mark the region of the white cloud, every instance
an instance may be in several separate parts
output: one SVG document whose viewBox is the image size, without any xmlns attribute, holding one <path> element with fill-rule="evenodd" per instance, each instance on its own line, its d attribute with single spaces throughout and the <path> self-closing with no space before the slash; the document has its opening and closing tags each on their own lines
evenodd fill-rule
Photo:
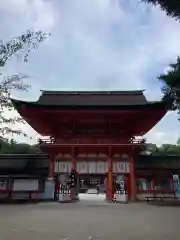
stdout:
<svg viewBox="0 0 180 240">
<path fill-rule="evenodd" d="M 163 143 L 176 144 L 178 139 L 180 135 L 180 131 L 179 124 L 177 116 L 178 115 L 174 112 L 168 112 L 164 118 L 149 132 L 147 133 L 145 137 L 147 138 L 148 142 L 151 142 L 156 143 L 159 145 L 161 145 Z"/>
<path fill-rule="evenodd" d="M 9 36 L 8 35 L 13 36 L 18 34 L 25 30 L 30 29 L 48 31 L 53 29 L 56 23 L 56 20 L 58 17 L 55 7 L 52 1 L 34 0 L 17 0 L 13 1 L 9 0 L 3 1 L 5 0 L 0 0 L 0 6 L 1 16 L 3 13 L 4 17 L 4 21 L 1 22 L 1 24 L 5 24 L 7 28 L 7 38 Z"/>
<path fill-rule="evenodd" d="M 52 1 L 44 0 L 31 0 L 6 1 L 0 0 L 0 11 L 7 15 L 3 18 L 6 23 L 6 30 L 1 26 L 4 22 L 0 24 L 0 29 L 6 37 L 24 30 L 28 28 L 40 28 L 52 32 L 52 36 L 48 42 L 48 44 L 44 44 L 36 53 L 31 56 L 28 66 L 17 64 L 10 67 L 14 69 L 19 68 L 28 73 L 34 77 L 33 84 L 34 94 L 28 95 L 29 98 L 37 98 L 38 90 L 43 88 L 48 89 L 68 89 L 83 90 L 81 89 L 105 90 L 147 89 L 146 94 L 149 100 L 155 100 L 160 99 L 161 93 L 159 84 L 156 76 L 163 72 L 171 61 L 175 60 L 180 50 L 180 25 L 173 19 L 167 16 L 157 8 L 136 1 L 100 0 Z M 176 141 L 178 134 L 178 123 L 176 116 L 168 117 L 168 114 L 154 129 L 147 134 L 148 140 L 159 143 L 169 141 Z M 29 128 L 28 132 L 33 132 Z M 172 130 L 168 130 L 171 126 Z"/>
</svg>

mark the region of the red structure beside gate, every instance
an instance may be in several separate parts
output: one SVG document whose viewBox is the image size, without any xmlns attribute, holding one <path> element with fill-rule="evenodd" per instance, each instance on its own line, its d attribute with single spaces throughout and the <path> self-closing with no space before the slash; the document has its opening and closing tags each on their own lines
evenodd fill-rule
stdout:
<svg viewBox="0 0 180 240">
<path fill-rule="evenodd" d="M 113 182 L 114 174 L 126 176 L 127 188 L 129 198 L 134 202 L 136 198 L 136 180 L 134 162 L 135 157 L 146 148 L 142 137 L 167 113 L 167 103 L 163 101 L 155 102 L 148 102 L 145 97 L 142 91 L 84 92 L 42 91 L 42 94 L 37 102 L 29 102 L 12 99 L 13 104 L 19 113 L 33 129 L 46 138 L 40 141 L 41 150 L 51 155 L 49 176 L 54 177 L 57 161 L 59 169 L 59 162 L 67 162 L 69 165 L 64 166 L 78 172 L 77 166 L 79 169 L 79 174 L 84 173 L 93 174 L 101 172 L 107 176 L 107 197 L 109 201 L 113 201 Z M 118 164 L 125 166 L 129 169 L 122 170 Z M 95 165 L 96 163 L 96 170 L 92 170 Z M 100 166 L 105 170 L 101 170 Z"/>
</svg>

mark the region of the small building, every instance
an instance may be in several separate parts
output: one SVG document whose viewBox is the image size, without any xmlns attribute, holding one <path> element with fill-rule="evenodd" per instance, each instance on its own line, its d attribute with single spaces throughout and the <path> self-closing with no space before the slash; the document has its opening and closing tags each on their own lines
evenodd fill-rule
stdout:
<svg viewBox="0 0 180 240">
<path fill-rule="evenodd" d="M 95 179 L 100 183 L 102 181 L 106 182 L 107 192 L 107 199 L 112 202 L 114 193 L 113 182 L 123 181 L 130 201 L 136 201 L 138 192 L 140 194 L 143 188 L 136 186 L 139 177 L 145 177 L 154 171 L 152 166 L 147 170 L 140 167 L 144 165 L 146 156 L 139 156 L 146 148 L 143 135 L 153 128 L 164 116 L 168 110 L 168 105 L 166 101 L 148 102 L 142 91 L 98 91 L 94 92 L 90 91 L 83 92 L 43 91 L 38 101 L 30 102 L 12 99 L 12 103 L 19 113 L 33 129 L 43 136 L 39 143 L 42 151 L 50 156 L 49 165 L 49 177 L 61 176 L 67 172 L 76 171 L 85 182 L 88 175 L 92 182 L 96 182 Z M 152 175 L 152 190 L 156 190 L 153 181 L 155 175 Z M 172 172 L 168 174 L 162 175 L 172 179 Z"/>
<path fill-rule="evenodd" d="M 46 154 L 0 154 L 0 200 L 21 199 L 27 200 L 32 199 L 37 200 L 43 196 L 45 188 L 45 183 L 49 173 L 49 156 Z"/>
</svg>

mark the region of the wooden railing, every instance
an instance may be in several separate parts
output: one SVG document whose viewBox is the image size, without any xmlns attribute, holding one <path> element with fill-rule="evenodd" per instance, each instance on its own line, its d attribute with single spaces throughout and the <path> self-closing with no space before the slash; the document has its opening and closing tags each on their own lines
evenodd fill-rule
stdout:
<svg viewBox="0 0 180 240">
<path fill-rule="evenodd" d="M 69 139 L 64 139 L 63 142 L 61 138 L 61 140 L 53 138 L 48 138 L 50 139 L 39 139 L 38 143 L 41 145 L 47 144 L 50 145 L 52 144 L 57 145 L 71 145 L 69 144 L 78 145 L 84 144 L 87 145 L 110 145 L 108 144 L 115 145 L 123 145 L 121 146 L 130 145 L 144 145 L 145 143 L 145 139 L 128 139 L 130 140 L 126 142 L 120 141 L 114 141 L 110 139 L 94 139 L 97 141 L 88 141 L 88 137 L 86 142 L 84 139 L 79 138 Z"/>
</svg>

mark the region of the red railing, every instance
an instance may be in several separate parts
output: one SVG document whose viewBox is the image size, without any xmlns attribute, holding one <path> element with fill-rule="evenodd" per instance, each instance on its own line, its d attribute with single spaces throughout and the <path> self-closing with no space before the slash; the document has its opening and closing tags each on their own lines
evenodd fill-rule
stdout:
<svg viewBox="0 0 180 240">
<path fill-rule="evenodd" d="M 41 145 L 47 144 L 60 145 L 109 145 L 120 146 L 137 145 L 144 145 L 145 143 L 145 139 L 131 139 L 126 143 L 115 141 L 112 142 L 110 139 L 95 139 L 95 142 L 88 141 L 88 138 L 86 139 L 87 141 L 85 141 L 85 139 L 78 138 L 76 139 L 67 139 L 61 140 L 63 139 L 48 138 L 50 139 L 39 139 L 38 143 Z"/>
</svg>

